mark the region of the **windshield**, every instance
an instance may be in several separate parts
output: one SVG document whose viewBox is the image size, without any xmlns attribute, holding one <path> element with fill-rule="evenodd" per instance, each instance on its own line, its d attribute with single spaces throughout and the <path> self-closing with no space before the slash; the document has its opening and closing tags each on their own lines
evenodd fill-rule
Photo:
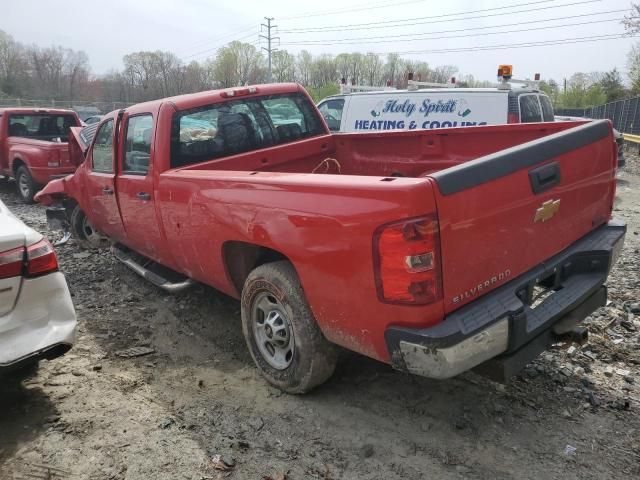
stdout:
<svg viewBox="0 0 640 480">
<path fill-rule="evenodd" d="M 9 118 L 9 136 L 31 138 L 41 140 L 66 142 L 69 134 L 69 127 L 79 125 L 74 115 L 67 114 L 11 114 Z"/>
</svg>

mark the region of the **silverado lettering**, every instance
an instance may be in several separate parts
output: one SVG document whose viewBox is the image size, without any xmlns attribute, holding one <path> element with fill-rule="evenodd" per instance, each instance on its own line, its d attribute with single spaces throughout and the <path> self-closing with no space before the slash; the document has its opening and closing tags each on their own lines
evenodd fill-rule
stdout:
<svg viewBox="0 0 640 480">
<path fill-rule="evenodd" d="M 483 289 L 487 289 L 492 286 L 507 279 L 511 275 L 511 271 L 508 269 L 495 275 L 481 283 L 465 291 L 461 294 L 453 297 L 452 302 L 454 303 L 458 303 L 465 299 L 469 299 L 480 293 Z"/>
<path fill-rule="evenodd" d="M 50 182 L 36 197 L 52 207 L 47 215 L 68 224 L 77 241 L 92 246 L 97 231 L 109 239 L 117 259 L 159 287 L 174 293 L 200 281 L 240 300 L 242 330 L 255 365 L 270 383 L 289 393 L 305 392 L 327 380 L 334 370 L 340 346 L 391 364 L 396 368 L 434 378 L 449 378 L 471 368 L 492 366 L 493 376 L 512 372 L 537 355 L 540 342 L 550 344 L 606 301 L 605 280 L 625 237 L 625 225 L 610 219 L 615 191 L 616 158 L 609 121 L 515 124 L 450 129 L 331 134 L 307 93 L 297 84 L 275 84 L 200 93 L 147 102 L 105 115 L 94 134 L 75 128 L 70 144 L 80 166 L 72 176 Z M 532 222 L 532 212 L 550 198 L 564 205 L 549 222 Z M 531 292 L 540 278 L 556 291 L 533 310 L 531 299 L 521 292 Z M 423 104 L 425 114 L 456 108 L 454 101 Z M 408 104 L 390 104 L 388 108 L 407 111 Z M 539 174 L 541 166 L 551 163 L 554 169 Z"/>
</svg>

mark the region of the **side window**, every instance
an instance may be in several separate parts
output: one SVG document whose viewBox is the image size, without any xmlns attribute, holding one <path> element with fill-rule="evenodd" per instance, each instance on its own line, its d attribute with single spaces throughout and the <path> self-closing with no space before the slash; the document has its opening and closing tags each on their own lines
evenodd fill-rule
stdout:
<svg viewBox="0 0 640 480">
<path fill-rule="evenodd" d="M 520 120 L 522 123 L 526 123 L 541 122 L 542 120 L 540 106 L 537 95 L 522 95 L 519 97 L 520 107 L 520 113 L 521 117 Z"/>
<path fill-rule="evenodd" d="M 145 114 L 131 117 L 127 120 L 123 171 L 124 173 L 145 174 L 148 172 L 150 158 L 153 121 L 151 114 Z"/>
<path fill-rule="evenodd" d="M 546 122 L 552 122 L 555 120 L 553 107 L 549 98 L 544 95 L 540 95 L 540 101 L 542 109 L 543 121 Z"/>
<path fill-rule="evenodd" d="M 332 131 L 340 131 L 341 120 L 344 106 L 344 99 L 331 99 L 322 103 L 318 108 L 326 122 L 328 127 Z"/>
<path fill-rule="evenodd" d="M 93 147 L 92 164 L 92 170 L 100 172 L 109 173 L 113 173 L 113 120 L 110 119 L 100 127 L 96 134 L 95 142 Z"/>
</svg>

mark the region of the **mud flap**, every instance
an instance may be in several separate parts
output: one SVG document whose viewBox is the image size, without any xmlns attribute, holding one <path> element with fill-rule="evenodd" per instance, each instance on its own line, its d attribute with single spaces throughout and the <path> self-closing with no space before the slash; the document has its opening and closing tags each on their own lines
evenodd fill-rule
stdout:
<svg viewBox="0 0 640 480">
<path fill-rule="evenodd" d="M 69 230 L 69 222 L 67 216 L 66 209 L 63 207 L 48 207 L 46 210 L 47 225 L 50 230 L 61 230 L 65 232 Z"/>
</svg>

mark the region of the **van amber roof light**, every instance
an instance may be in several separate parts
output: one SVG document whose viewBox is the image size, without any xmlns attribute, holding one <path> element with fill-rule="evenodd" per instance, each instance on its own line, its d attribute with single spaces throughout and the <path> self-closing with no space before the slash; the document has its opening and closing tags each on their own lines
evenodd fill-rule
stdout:
<svg viewBox="0 0 640 480">
<path fill-rule="evenodd" d="M 512 77 L 512 69 L 513 71 L 512 65 L 500 65 L 498 68 L 498 77 L 501 77 L 508 80 Z"/>
</svg>

